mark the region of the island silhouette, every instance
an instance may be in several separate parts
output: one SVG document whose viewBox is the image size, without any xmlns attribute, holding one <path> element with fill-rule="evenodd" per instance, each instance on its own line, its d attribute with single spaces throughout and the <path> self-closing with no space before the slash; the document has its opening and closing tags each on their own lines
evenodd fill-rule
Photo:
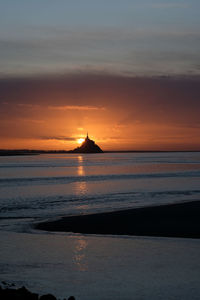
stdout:
<svg viewBox="0 0 200 300">
<path fill-rule="evenodd" d="M 102 149 L 94 142 L 96 141 L 91 140 L 88 135 L 88 132 L 87 135 L 84 141 L 81 145 L 81 146 L 69 151 L 71 153 L 103 153 Z"/>
</svg>

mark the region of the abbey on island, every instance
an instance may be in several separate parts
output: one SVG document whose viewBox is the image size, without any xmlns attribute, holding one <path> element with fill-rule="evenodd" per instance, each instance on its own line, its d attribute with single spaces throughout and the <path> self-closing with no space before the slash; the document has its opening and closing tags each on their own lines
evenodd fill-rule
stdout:
<svg viewBox="0 0 200 300">
<path fill-rule="evenodd" d="M 68 152 L 72 153 L 103 153 L 102 149 L 94 142 L 96 141 L 91 140 L 88 135 L 88 132 L 87 135 L 85 139 L 81 145 L 82 146 L 75 148 L 75 149 Z"/>
</svg>

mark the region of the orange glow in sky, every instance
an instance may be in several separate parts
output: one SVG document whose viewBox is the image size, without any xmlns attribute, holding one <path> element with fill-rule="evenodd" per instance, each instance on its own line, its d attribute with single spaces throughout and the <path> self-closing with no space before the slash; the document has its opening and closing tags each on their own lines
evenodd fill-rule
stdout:
<svg viewBox="0 0 200 300">
<path fill-rule="evenodd" d="M 104 1 L 94 0 L 64 1 L 26 0 L 16 1 L 0 0 L 0 7 L 0 118 L 0 149 L 72 150 L 82 143 L 88 131 L 89 137 L 97 143 L 102 150 L 200 150 L 200 38 L 200 0 L 142 0 Z"/>
<path fill-rule="evenodd" d="M 89 136 L 94 141 L 104 150 L 200 150 L 200 120 L 199 116 L 200 106 L 200 77 L 188 78 L 169 78 L 153 77 L 140 78 L 110 75 L 83 74 L 39 78 L 0 79 L 1 98 L 0 103 L 0 149 L 29 149 L 70 150 L 75 148 L 84 141 L 88 130 Z"/>
</svg>

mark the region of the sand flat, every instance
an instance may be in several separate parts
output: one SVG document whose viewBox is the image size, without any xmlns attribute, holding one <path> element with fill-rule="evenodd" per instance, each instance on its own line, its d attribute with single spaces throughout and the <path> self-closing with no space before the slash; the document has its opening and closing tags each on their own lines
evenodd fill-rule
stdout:
<svg viewBox="0 0 200 300">
<path fill-rule="evenodd" d="M 176 204 L 164 205 L 140 208 L 112 212 L 66 217 L 56 221 L 41 223 L 36 226 L 37 229 L 52 231 L 57 231 L 78 233 L 95 234 L 129 235 L 144 236 L 180 237 L 189 238 L 200 238 L 200 201 L 194 201 L 192 202 L 188 202 Z"/>
</svg>

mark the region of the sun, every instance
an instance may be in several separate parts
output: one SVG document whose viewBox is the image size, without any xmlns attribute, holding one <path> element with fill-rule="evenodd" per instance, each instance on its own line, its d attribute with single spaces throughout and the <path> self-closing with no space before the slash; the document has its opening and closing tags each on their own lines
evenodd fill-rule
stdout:
<svg viewBox="0 0 200 300">
<path fill-rule="evenodd" d="M 78 144 L 82 144 L 83 143 L 85 139 L 84 138 L 80 138 L 76 140 Z"/>
</svg>

